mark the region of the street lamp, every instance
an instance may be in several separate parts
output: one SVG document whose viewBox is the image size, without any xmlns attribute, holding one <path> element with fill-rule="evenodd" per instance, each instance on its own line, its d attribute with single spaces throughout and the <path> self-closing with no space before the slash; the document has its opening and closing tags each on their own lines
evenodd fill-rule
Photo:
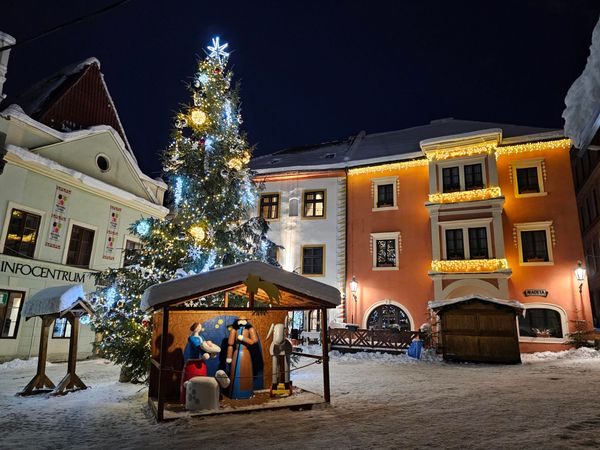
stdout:
<svg viewBox="0 0 600 450">
<path fill-rule="evenodd" d="M 582 294 L 582 289 L 584 281 L 586 276 L 586 272 L 585 268 L 582 267 L 582 262 L 578 260 L 577 265 L 577 266 L 574 271 L 576 280 L 579 282 L 579 293 Z"/>
<path fill-rule="evenodd" d="M 352 321 L 353 325 L 355 323 L 354 318 L 354 313 L 356 312 L 357 308 L 357 297 L 358 283 L 355 276 L 353 276 L 351 281 L 350 284 L 350 288 L 354 302 L 354 307 L 352 317 Z"/>
</svg>

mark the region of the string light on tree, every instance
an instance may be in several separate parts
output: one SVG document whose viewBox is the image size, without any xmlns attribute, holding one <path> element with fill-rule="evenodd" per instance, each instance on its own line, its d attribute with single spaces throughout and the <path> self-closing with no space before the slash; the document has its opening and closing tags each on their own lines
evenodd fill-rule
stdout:
<svg viewBox="0 0 600 450">
<path fill-rule="evenodd" d="M 193 274 L 253 259 L 266 261 L 266 248 L 273 244 L 265 238 L 268 226 L 264 220 L 250 215 L 258 194 L 247 165 L 251 157 L 250 146 L 240 131 L 239 98 L 237 90 L 232 87 L 232 75 L 227 66 L 229 44 L 222 44 L 219 38 L 214 38 L 205 57 L 198 62 L 197 71 L 189 85 L 189 102 L 176 114 L 169 147 L 163 153 L 163 176 L 173 194 L 169 206 L 171 213 L 164 219 L 142 219 L 133 224 L 130 230 L 140 238 L 141 248 L 133 250 L 132 264 L 123 269 L 109 269 L 98 274 L 96 285 L 112 287 L 99 289 L 98 298 L 104 299 L 105 304 L 99 302 L 96 306 L 98 313 L 92 320 L 94 328 L 103 337 L 98 346 L 100 354 L 126 367 L 136 379 L 145 380 L 150 364 L 149 352 L 152 327 L 138 307 L 145 289 L 155 284 L 173 279 L 178 274 Z M 203 304 L 208 307 L 221 300 L 222 296 L 205 298 Z"/>
</svg>

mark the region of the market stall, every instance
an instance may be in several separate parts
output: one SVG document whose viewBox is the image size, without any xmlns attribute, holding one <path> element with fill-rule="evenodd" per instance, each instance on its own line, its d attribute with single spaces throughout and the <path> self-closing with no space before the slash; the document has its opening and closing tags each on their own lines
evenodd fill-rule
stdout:
<svg viewBox="0 0 600 450">
<path fill-rule="evenodd" d="M 335 308 L 340 302 L 340 292 L 333 287 L 261 262 L 251 261 L 154 285 L 144 292 L 141 308 L 153 311 L 152 363 L 150 376 L 149 403 L 159 421 L 191 414 L 185 407 L 191 400 L 190 387 L 199 388 L 201 402 L 216 394 L 220 399 L 218 404 L 196 410 L 194 414 L 211 414 L 283 407 L 309 407 L 317 402 L 330 402 L 328 343 L 326 318 L 328 308 Z M 323 365 L 323 397 L 292 386 L 289 379 L 290 348 L 283 333 L 288 311 L 321 309 L 321 333 L 322 355 L 311 357 Z"/>
</svg>

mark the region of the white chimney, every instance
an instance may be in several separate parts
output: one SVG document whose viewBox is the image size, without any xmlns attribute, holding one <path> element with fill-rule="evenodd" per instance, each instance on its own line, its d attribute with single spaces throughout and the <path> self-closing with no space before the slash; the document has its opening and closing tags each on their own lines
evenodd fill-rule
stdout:
<svg viewBox="0 0 600 450">
<path fill-rule="evenodd" d="M 6 76 L 8 64 L 10 49 L 6 50 L 0 52 L 0 102 L 7 96 L 3 94 L 3 86 L 6 80 Z M 0 48 L 11 45 L 15 44 L 16 39 L 10 35 L 0 31 Z"/>
</svg>

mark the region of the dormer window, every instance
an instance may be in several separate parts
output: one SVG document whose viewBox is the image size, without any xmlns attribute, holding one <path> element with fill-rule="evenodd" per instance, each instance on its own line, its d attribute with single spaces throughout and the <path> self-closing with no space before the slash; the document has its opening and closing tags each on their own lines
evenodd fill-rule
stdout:
<svg viewBox="0 0 600 450">
<path fill-rule="evenodd" d="M 335 153 L 327 153 L 324 158 L 327 159 L 334 159 L 336 155 Z"/>
</svg>

